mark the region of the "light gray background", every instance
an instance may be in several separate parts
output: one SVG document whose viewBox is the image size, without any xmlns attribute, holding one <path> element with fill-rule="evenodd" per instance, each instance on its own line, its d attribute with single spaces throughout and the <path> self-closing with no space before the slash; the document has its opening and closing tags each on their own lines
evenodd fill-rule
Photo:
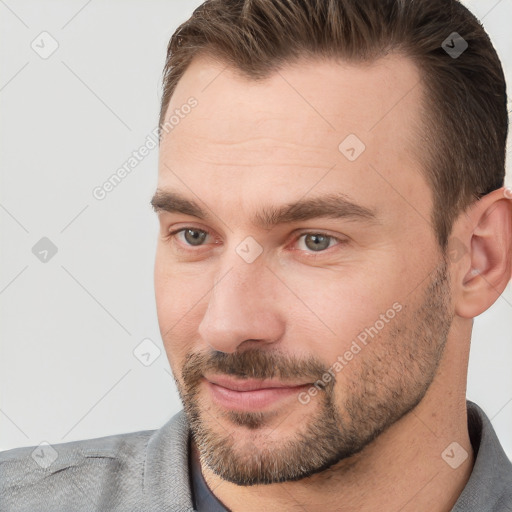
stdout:
<svg viewBox="0 0 512 512">
<path fill-rule="evenodd" d="M 102 202 L 93 197 L 92 190 L 107 180 L 145 140 L 157 124 L 162 72 L 169 37 L 201 2 L 188 0 L 146 1 L 0 1 L 0 50 L 1 154 L 0 223 L 2 238 L 0 269 L 1 344 L 0 349 L 0 450 L 46 442 L 56 443 L 159 427 L 181 408 L 160 337 L 154 300 L 153 267 L 158 222 L 149 205 L 157 180 L 157 149 L 153 150 Z M 478 403 L 491 418 L 506 452 L 512 458 L 512 285 L 490 310 L 476 319 L 470 359 L 468 398 Z M 464 3 L 481 19 L 501 57 L 512 92 L 512 0 L 477 0 Z M 132 352 L 147 337 L 162 351 L 150 366 L 144 366 Z M 58 42 L 59 48 L 45 60 L 30 47 L 45 30 Z M 31 248 L 44 236 L 57 245 L 58 253 L 44 264 L 34 256 Z"/>
</svg>

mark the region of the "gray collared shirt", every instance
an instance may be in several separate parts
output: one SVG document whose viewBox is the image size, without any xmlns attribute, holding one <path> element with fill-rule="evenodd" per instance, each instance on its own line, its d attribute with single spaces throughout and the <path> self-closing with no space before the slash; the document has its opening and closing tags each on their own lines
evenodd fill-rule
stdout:
<svg viewBox="0 0 512 512">
<path fill-rule="evenodd" d="M 190 457 L 190 430 L 183 409 L 159 429 L 128 433 L 53 445 L 51 449 L 45 445 L 11 449 L 0 453 L 0 512 L 72 511 L 81 512 L 101 511 L 129 512 L 204 512 L 223 511 L 222 504 L 209 489 L 200 472 L 200 468 Z M 489 419 L 479 407 L 468 401 L 468 424 L 471 442 L 475 453 L 475 462 L 471 476 L 451 512 L 512 512 L 512 464 L 504 452 Z"/>
</svg>

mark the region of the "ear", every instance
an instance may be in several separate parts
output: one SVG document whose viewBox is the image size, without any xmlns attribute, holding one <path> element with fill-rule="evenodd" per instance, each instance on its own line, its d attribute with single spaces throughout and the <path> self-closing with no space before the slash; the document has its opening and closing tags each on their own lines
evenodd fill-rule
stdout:
<svg viewBox="0 0 512 512">
<path fill-rule="evenodd" d="M 463 318 L 474 318 L 488 309 L 498 298 L 507 286 L 512 274 L 512 189 L 503 187 L 484 196 L 460 216 L 454 224 L 448 248 L 450 257 L 455 313 Z"/>
</svg>

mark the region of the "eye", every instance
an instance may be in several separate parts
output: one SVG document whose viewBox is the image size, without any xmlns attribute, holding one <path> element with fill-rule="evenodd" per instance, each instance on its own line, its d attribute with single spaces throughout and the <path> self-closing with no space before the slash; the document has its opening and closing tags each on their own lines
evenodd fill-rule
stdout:
<svg viewBox="0 0 512 512">
<path fill-rule="evenodd" d="M 186 227 L 175 231 L 168 233 L 170 234 L 166 237 L 166 241 L 177 236 L 183 234 L 182 240 L 185 245 L 196 246 L 200 246 L 206 237 L 209 233 L 207 231 L 199 229 L 192 227 Z"/>
<path fill-rule="evenodd" d="M 303 253 L 308 257 L 314 257 L 318 254 L 326 251 L 338 242 L 338 246 L 346 243 L 349 241 L 321 232 L 302 232 L 294 239 L 293 244 L 301 246 L 298 250 Z M 203 245 L 210 232 L 190 226 L 171 231 L 164 239 L 168 242 L 175 238 L 179 238 L 183 246 L 190 247 L 199 247 Z"/>
<path fill-rule="evenodd" d="M 307 233 L 302 233 L 297 239 L 298 243 L 302 238 L 304 243 L 298 245 L 303 245 L 307 250 L 311 250 L 314 252 L 320 252 L 324 251 L 332 246 L 331 242 L 336 240 L 341 241 L 335 237 L 324 233 L 309 232 Z"/>
</svg>

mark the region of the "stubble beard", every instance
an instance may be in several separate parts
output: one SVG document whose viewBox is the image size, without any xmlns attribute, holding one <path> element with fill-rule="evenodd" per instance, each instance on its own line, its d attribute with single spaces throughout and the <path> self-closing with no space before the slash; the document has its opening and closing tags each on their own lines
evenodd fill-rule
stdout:
<svg viewBox="0 0 512 512">
<path fill-rule="evenodd" d="M 311 376 L 314 383 L 327 370 L 326 365 L 316 358 L 300 360 L 254 349 L 232 353 L 189 353 L 182 368 L 183 385 L 175 379 L 189 425 L 192 438 L 199 451 L 202 462 L 224 480 L 243 486 L 301 480 L 321 472 L 357 454 L 388 428 L 416 407 L 425 395 L 434 378 L 442 356 L 453 317 L 450 308 L 450 294 L 446 259 L 435 270 L 419 306 L 406 305 L 375 339 L 342 370 L 346 378 L 343 388 L 336 387 L 336 379 L 331 380 L 306 406 L 297 401 L 289 415 L 297 410 L 304 411 L 292 435 L 279 436 L 279 425 L 285 423 L 287 416 L 278 409 L 257 412 L 225 410 L 219 412 L 200 392 L 202 375 L 207 371 L 240 377 L 269 378 L 287 378 Z"/>
</svg>

